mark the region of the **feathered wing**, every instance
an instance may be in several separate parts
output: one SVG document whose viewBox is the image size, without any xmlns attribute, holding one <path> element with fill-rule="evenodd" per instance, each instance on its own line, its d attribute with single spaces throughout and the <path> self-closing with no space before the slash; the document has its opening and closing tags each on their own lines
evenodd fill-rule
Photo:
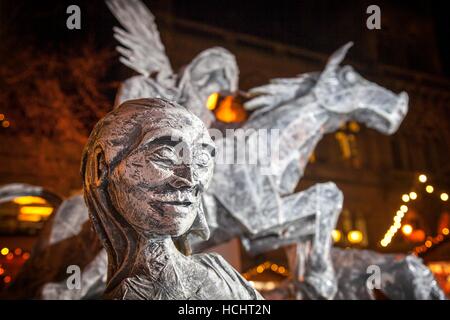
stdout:
<svg viewBox="0 0 450 320">
<path fill-rule="evenodd" d="M 255 118 L 262 114 L 296 99 L 308 93 L 317 82 L 320 73 L 315 72 L 313 73 L 302 74 L 292 78 L 280 78 L 272 79 L 268 84 L 253 88 L 248 93 L 253 97 L 245 103 L 244 107 L 248 110 L 255 111 L 252 115 L 252 118 Z"/>
<path fill-rule="evenodd" d="M 114 27 L 114 37 L 123 45 L 116 48 L 121 55 L 120 61 L 127 66 L 146 77 L 156 74 L 158 81 L 162 84 L 173 81 L 171 79 L 173 72 L 168 58 L 165 53 L 165 48 L 161 41 L 159 32 L 155 23 L 155 18 L 148 8 L 139 0 L 107 0 L 106 3 L 113 14 L 124 28 Z"/>
<path fill-rule="evenodd" d="M 250 94 L 255 96 L 244 104 L 246 109 L 255 110 L 250 118 L 244 125 L 244 129 L 266 130 L 273 141 L 269 147 L 270 153 L 263 154 L 265 162 L 271 164 L 272 177 L 279 193 L 283 195 L 292 193 L 303 173 L 305 167 L 317 141 L 323 136 L 318 130 L 321 126 L 322 117 L 318 114 L 320 110 L 312 103 L 313 99 L 310 94 L 317 83 L 320 73 L 310 73 L 291 78 L 275 79 L 266 85 L 251 89 Z M 275 144 L 278 149 L 272 149 Z"/>
</svg>

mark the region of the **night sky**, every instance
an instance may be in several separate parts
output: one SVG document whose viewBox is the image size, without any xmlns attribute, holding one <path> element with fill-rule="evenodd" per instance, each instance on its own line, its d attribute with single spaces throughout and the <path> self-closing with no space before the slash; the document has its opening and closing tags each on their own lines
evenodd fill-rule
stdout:
<svg viewBox="0 0 450 320">
<path fill-rule="evenodd" d="M 195 21 L 237 32 L 249 34 L 328 54 L 347 41 L 363 39 L 370 31 L 365 28 L 366 9 L 369 4 L 378 4 L 382 11 L 382 29 L 384 16 L 391 16 L 400 13 L 405 16 L 406 22 L 415 23 L 420 31 L 420 18 L 424 17 L 433 21 L 437 45 L 437 53 L 443 67 L 437 73 L 450 75 L 450 22 L 446 1 L 379 1 L 375 2 L 357 0 L 351 1 L 327 1 L 323 0 L 305 1 L 250 1 L 234 0 L 220 1 L 202 0 L 188 1 L 174 0 L 170 1 L 153 0 L 144 1 L 155 14 L 157 19 L 159 14 L 166 14 L 170 10 L 176 17 Z M 90 39 L 95 41 L 96 45 L 102 47 L 115 44 L 112 35 L 111 28 L 117 23 L 103 1 L 81 1 L 77 0 L 49 1 L 0 0 L 1 20 L 1 34 L 4 55 L 20 49 L 29 44 L 37 45 L 43 50 L 63 50 L 67 47 L 77 48 Z M 78 4 L 82 12 L 82 30 L 70 31 L 65 26 L 67 17 L 66 8 L 71 4 Z M 435 74 L 435 70 L 427 70 L 427 64 L 419 61 L 412 64 L 412 68 Z M 353 58 L 363 60 L 366 54 L 355 47 Z M 413 50 L 421 51 L 421 42 Z M 393 31 L 401 34 L 402 29 Z"/>
</svg>

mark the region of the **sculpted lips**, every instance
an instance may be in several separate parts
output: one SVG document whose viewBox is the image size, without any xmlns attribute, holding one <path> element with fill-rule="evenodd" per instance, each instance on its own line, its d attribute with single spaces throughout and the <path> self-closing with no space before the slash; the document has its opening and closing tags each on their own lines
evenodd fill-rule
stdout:
<svg viewBox="0 0 450 320">
<path fill-rule="evenodd" d="M 192 204 L 194 203 L 190 201 L 162 201 L 160 202 L 164 205 L 173 205 L 186 206 L 186 207 L 191 205 Z"/>
</svg>

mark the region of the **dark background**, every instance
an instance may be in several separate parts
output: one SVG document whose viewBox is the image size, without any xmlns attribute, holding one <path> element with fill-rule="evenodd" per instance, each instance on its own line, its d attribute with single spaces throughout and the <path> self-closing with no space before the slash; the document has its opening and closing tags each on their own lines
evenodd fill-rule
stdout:
<svg viewBox="0 0 450 320">
<path fill-rule="evenodd" d="M 156 15 L 171 13 L 176 18 L 190 20 L 240 33 L 248 34 L 328 54 L 347 41 L 363 42 L 373 32 L 381 33 L 381 44 L 386 46 L 380 57 L 384 63 L 445 76 L 450 76 L 450 22 L 448 1 L 436 1 L 414 0 L 368 1 L 358 0 L 336 1 L 317 0 L 313 1 L 242 1 L 232 0 L 222 1 L 200 0 L 191 1 L 173 0 L 144 1 Z M 0 1 L 2 48 L 7 47 L 10 54 L 24 45 L 37 44 L 41 50 L 60 50 L 66 47 L 78 48 L 88 39 L 93 39 L 98 46 L 114 44 L 111 34 L 111 28 L 116 23 L 103 1 L 47 1 L 4 0 Z M 381 9 L 382 29 L 378 31 L 370 31 L 364 26 L 367 18 L 366 9 L 370 4 L 378 4 Z M 71 4 L 76 4 L 80 6 L 82 14 L 82 30 L 70 31 L 65 26 L 67 17 L 66 8 Z M 363 62 L 368 60 L 367 54 L 360 45 L 352 51 L 352 58 Z M 431 35 L 436 39 L 430 39 L 429 27 L 433 29 Z M 440 60 L 436 65 L 430 60 Z M 8 47 L 9 42 L 14 47 Z"/>
</svg>

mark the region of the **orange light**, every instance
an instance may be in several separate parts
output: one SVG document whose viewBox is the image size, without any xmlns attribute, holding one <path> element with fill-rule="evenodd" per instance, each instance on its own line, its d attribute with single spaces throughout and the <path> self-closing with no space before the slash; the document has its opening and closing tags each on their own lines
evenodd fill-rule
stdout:
<svg viewBox="0 0 450 320">
<path fill-rule="evenodd" d="M 361 231 L 357 230 L 353 230 L 349 232 L 347 236 L 349 242 L 353 244 L 356 244 L 362 242 L 363 238 L 363 235 Z"/>
<path fill-rule="evenodd" d="M 282 266 L 281 265 L 278 269 L 278 272 L 282 274 L 284 274 L 286 272 L 286 268 Z"/>
<path fill-rule="evenodd" d="M 256 270 L 258 272 L 256 273 L 260 273 L 264 272 L 264 267 L 260 265 L 261 266 L 258 266 Z"/>
<path fill-rule="evenodd" d="M 3 121 L 5 119 L 5 115 L 4 114 L 0 114 L 0 121 Z"/>
<path fill-rule="evenodd" d="M 11 252 L 7 254 L 6 257 L 7 260 L 12 260 L 14 257 L 13 252 L 12 254 Z"/>
<path fill-rule="evenodd" d="M 213 110 L 216 109 L 219 96 L 219 94 L 218 93 L 214 93 L 210 95 L 207 100 L 207 107 L 209 110 Z"/>
<path fill-rule="evenodd" d="M 406 225 L 403 225 L 402 230 L 403 234 L 407 236 L 411 235 L 411 234 L 413 230 L 412 226 L 408 224 L 404 224 Z"/>
<path fill-rule="evenodd" d="M 340 230 L 336 230 L 336 229 L 332 231 L 332 237 L 334 242 L 339 242 L 341 240 L 342 236 L 342 232 Z"/>
<path fill-rule="evenodd" d="M 449 233 L 449 229 L 447 228 L 443 228 L 442 231 L 443 236 L 444 235 L 448 235 Z"/>
<path fill-rule="evenodd" d="M 349 129 L 353 132 L 358 132 L 360 131 L 360 127 L 358 123 L 354 121 L 350 121 L 348 124 Z"/>
<path fill-rule="evenodd" d="M 423 230 L 417 229 L 419 230 L 413 230 L 410 236 L 409 235 L 409 240 L 413 241 L 414 242 L 423 242 L 425 238 L 425 232 Z"/>
<path fill-rule="evenodd" d="M 4 120 L 2 123 L 2 125 L 5 129 L 6 128 L 10 126 L 10 122 L 8 120 Z"/>
<path fill-rule="evenodd" d="M 5 271 L 4 269 L 0 267 L 0 275 L 3 275 Z"/>
<path fill-rule="evenodd" d="M 19 221 L 30 222 L 39 222 L 41 220 L 41 216 L 40 215 L 28 214 L 20 214 L 18 215 L 18 219 Z"/>
<path fill-rule="evenodd" d="M 14 251 L 14 254 L 17 255 L 21 255 L 22 253 L 22 249 L 18 248 L 17 247 Z"/>
<path fill-rule="evenodd" d="M 278 265 L 276 264 L 272 264 L 271 269 L 272 271 L 276 272 L 278 269 Z"/>
<path fill-rule="evenodd" d="M 22 257 L 24 260 L 28 260 L 30 258 L 30 254 L 28 252 L 24 252 L 26 253 L 23 253 Z"/>
<path fill-rule="evenodd" d="M 425 245 L 428 249 L 429 248 L 432 246 L 432 242 L 429 240 L 428 239 L 425 243 Z"/>
<path fill-rule="evenodd" d="M 20 213 L 26 215 L 31 215 L 48 216 L 53 212 L 53 208 L 51 207 L 47 207 L 29 206 L 25 206 L 20 208 Z"/>
<path fill-rule="evenodd" d="M 5 256 L 9 253 L 9 249 L 6 247 L 5 247 L 1 249 L 0 253 Z"/>
<path fill-rule="evenodd" d="M 11 282 L 11 277 L 10 276 L 6 276 L 5 278 L 4 276 L 4 283 L 7 284 Z"/>
<path fill-rule="evenodd" d="M 40 204 L 47 204 L 46 200 L 43 198 L 35 196 L 24 196 L 20 197 L 16 197 L 13 201 L 15 203 L 21 205 Z"/>
<path fill-rule="evenodd" d="M 215 114 L 216 118 L 221 121 L 226 123 L 239 122 L 245 121 L 247 117 L 247 113 L 243 106 L 239 104 L 234 102 L 233 96 L 227 96 L 219 105 L 216 109 Z"/>
</svg>

